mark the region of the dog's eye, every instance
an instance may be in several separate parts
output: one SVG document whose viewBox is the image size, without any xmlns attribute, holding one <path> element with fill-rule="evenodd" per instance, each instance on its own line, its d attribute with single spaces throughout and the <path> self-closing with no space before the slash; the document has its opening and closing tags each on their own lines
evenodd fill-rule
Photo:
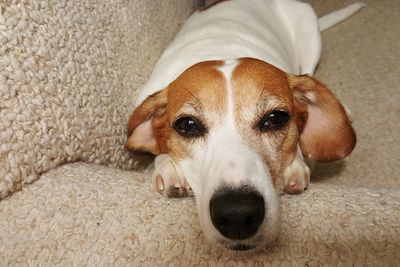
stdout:
<svg viewBox="0 0 400 267">
<path fill-rule="evenodd" d="M 185 137 L 199 137 L 204 136 L 205 132 L 206 132 L 205 128 L 197 119 L 190 117 L 183 117 L 179 118 L 174 122 L 172 127 L 173 127 L 178 134 Z"/>
<path fill-rule="evenodd" d="M 264 132 L 272 130 L 276 130 L 281 128 L 286 125 L 286 123 L 290 120 L 290 116 L 287 112 L 280 110 L 275 110 L 270 113 L 264 116 L 261 120 L 259 124 L 259 128 L 261 132 Z"/>
</svg>

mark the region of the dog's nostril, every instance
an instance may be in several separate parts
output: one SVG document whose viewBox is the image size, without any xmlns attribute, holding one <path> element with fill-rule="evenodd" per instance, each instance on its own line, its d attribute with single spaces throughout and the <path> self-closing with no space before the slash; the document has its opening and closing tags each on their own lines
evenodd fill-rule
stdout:
<svg viewBox="0 0 400 267">
<path fill-rule="evenodd" d="M 230 239 L 245 239 L 255 234 L 262 223 L 265 215 L 265 207 L 263 198 L 259 193 L 252 191 L 250 192 L 235 190 L 227 191 L 213 196 L 210 202 L 210 215 L 213 224 L 221 234 Z"/>
</svg>

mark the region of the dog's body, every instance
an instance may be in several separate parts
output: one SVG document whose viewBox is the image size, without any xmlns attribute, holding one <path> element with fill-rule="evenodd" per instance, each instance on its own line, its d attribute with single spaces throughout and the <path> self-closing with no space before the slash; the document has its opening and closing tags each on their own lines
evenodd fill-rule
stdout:
<svg viewBox="0 0 400 267">
<path fill-rule="evenodd" d="M 155 189 L 169 196 L 184 196 L 191 187 L 196 198 L 201 223 L 205 233 L 210 239 L 231 249 L 241 250 L 253 248 L 275 237 L 278 228 L 279 210 L 276 192 L 300 193 L 308 185 L 310 172 L 302 156 L 313 161 L 329 161 L 343 158 L 351 152 L 355 145 L 355 134 L 344 108 L 329 90 L 317 81 L 307 76 L 294 74 L 312 74 L 318 62 L 321 48 L 318 20 L 311 7 L 304 3 L 292 0 L 231 0 L 222 2 L 206 10 L 197 12 L 190 17 L 169 47 L 164 52 L 139 97 L 139 105 L 129 120 L 127 149 L 133 151 L 144 151 L 157 155 L 153 177 Z M 319 23 L 325 28 L 343 19 L 359 9 L 362 5 L 354 5 Z"/>
<path fill-rule="evenodd" d="M 306 73 L 312 74 L 320 56 L 321 44 L 317 18 L 311 7 L 301 2 L 291 1 L 251 0 L 247 1 L 224 1 L 206 10 L 194 13 L 185 23 L 183 27 L 162 55 L 154 69 L 151 76 L 140 94 L 139 101 L 141 102 L 149 95 L 165 87 L 191 66 L 197 63 L 210 60 L 217 60 L 234 59 L 246 57 L 256 58 L 269 63 L 289 73 L 298 74 Z"/>
</svg>

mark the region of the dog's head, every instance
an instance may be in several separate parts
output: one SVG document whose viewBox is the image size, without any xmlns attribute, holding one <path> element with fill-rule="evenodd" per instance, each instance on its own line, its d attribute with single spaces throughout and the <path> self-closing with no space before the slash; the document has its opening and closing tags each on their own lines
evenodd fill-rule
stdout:
<svg viewBox="0 0 400 267">
<path fill-rule="evenodd" d="M 306 158 L 315 161 L 329 161 L 343 158 L 351 152 L 355 145 L 355 133 L 343 107 L 331 92 L 323 85 L 311 77 L 290 75 L 267 63 L 255 59 L 246 58 L 229 61 L 210 61 L 199 63 L 189 68 L 166 88 L 150 96 L 135 110 L 128 123 L 128 140 L 126 146 L 130 151 L 145 151 L 154 154 L 168 154 L 180 168 L 191 187 L 196 198 L 201 224 L 206 235 L 213 241 L 232 249 L 243 250 L 252 248 L 275 237 L 278 230 L 279 208 L 276 191 L 280 191 L 279 184 L 285 169 L 295 158 L 298 145 Z"/>
</svg>

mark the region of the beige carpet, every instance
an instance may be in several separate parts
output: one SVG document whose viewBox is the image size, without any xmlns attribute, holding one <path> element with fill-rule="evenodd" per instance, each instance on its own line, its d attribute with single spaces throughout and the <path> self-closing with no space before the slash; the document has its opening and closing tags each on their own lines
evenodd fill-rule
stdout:
<svg viewBox="0 0 400 267">
<path fill-rule="evenodd" d="M 346 161 L 320 165 L 317 169 L 308 190 L 299 196 L 282 196 L 282 223 L 280 236 L 274 247 L 264 249 L 255 255 L 242 254 L 237 255 L 221 250 L 206 242 L 200 229 L 193 199 L 165 199 L 151 191 L 148 175 L 83 163 L 75 163 L 56 168 L 41 176 L 39 180 L 8 197 L 0 201 L 0 265 L 75 265 L 108 266 L 112 265 L 157 266 L 221 265 L 234 266 L 259 265 L 306 266 L 400 266 L 400 170 L 399 166 L 400 100 L 400 5 L 394 0 L 369 0 L 366 7 L 350 19 L 323 33 L 323 55 L 316 76 L 326 83 L 352 111 L 359 144 Z M 113 99 L 102 114 L 102 124 L 107 130 L 88 131 L 100 139 L 81 137 L 73 128 L 69 133 L 67 125 L 57 148 L 63 152 L 54 166 L 60 163 L 80 160 L 124 167 L 132 165 L 120 148 L 111 148 L 123 142 L 123 126 L 112 128 L 126 119 L 130 101 L 118 96 L 118 69 L 113 67 L 115 76 L 89 98 L 95 100 L 97 92 L 104 93 L 109 85 L 113 90 Z M 36 175 L 50 168 L 51 157 L 47 156 L 30 165 L 25 162 L 20 172 L 13 173 L 13 166 L 21 166 L 13 159 L 21 156 L 12 150 L 3 150 L 12 146 L 4 142 L 8 137 L 1 125 L 12 119 L 3 117 L 5 111 L 12 109 L 13 105 L 3 106 L 5 101 L 0 101 L 0 161 L 6 169 L 0 169 L 0 186 L 12 191 L 12 179 L 32 173 Z M 311 0 L 320 15 L 353 2 L 345 0 Z M 129 84 L 143 83 L 144 77 L 125 80 L 123 90 L 127 90 Z M 120 52 L 115 46 L 113 50 L 123 58 L 131 46 L 124 42 Z M 73 140 L 71 148 L 77 148 L 78 157 L 68 156 L 68 140 Z M 95 44 L 101 45 L 118 40 L 107 37 L 105 42 L 97 40 Z M 0 3 L 0 25 L 4 16 L 4 3 Z M 146 55 L 135 52 L 137 57 L 146 65 Z M 92 79 L 90 84 L 99 85 L 102 79 Z M 116 138 L 102 140 L 101 136 L 111 137 L 112 132 Z M 147 76 L 149 67 L 145 70 L 136 72 Z M 83 5 L 79 12 L 91 9 Z M 106 146 L 106 153 L 96 150 Z M 132 60 L 129 66 L 140 66 Z M 131 67 L 121 68 L 126 74 Z M 37 142 L 40 148 L 48 143 Z M 1 73 L 13 70 L 3 68 Z M 19 12 L 7 10 L 11 15 Z M 25 125 L 17 121 L 15 126 Z M 92 147 L 87 144 L 99 144 Z"/>
<path fill-rule="evenodd" d="M 256 255 L 234 254 L 216 248 L 205 241 L 198 221 L 193 198 L 181 199 L 165 199 L 152 191 L 147 176 L 132 172 L 116 170 L 95 165 L 77 163 L 67 165 L 42 176 L 40 180 L 0 202 L 0 216 L 7 219 L 0 220 L 0 263 L 12 263 L 18 265 L 23 263 L 73 265 L 114 266 L 165 266 L 216 265 L 239 266 L 274 263 L 295 266 L 348 265 L 352 263 L 359 266 L 391 266 L 400 261 L 400 208 L 400 190 L 385 190 L 323 184 L 313 184 L 303 195 L 282 197 L 282 214 L 281 235 L 274 247 L 260 251 Z"/>
<path fill-rule="evenodd" d="M 40 174 L 67 162 L 84 161 L 119 168 L 131 168 L 136 165 L 123 149 L 125 139 L 126 123 L 132 110 L 137 90 L 145 81 L 161 51 L 169 42 L 192 10 L 195 0 L 135 0 L 127 1 L 69 0 L 65 1 L 53 0 L 6 1 L 0 0 L 0 199 L 18 190 L 25 184 L 34 182 Z"/>
<path fill-rule="evenodd" d="M 400 85 L 400 17 L 400 7 L 399 2 L 390 0 L 372 0 L 364 1 L 368 6 L 348 20 L 322 33 L 323 43 L 322 58 L 316 76 L 326 83 L 351 110 L 354 118 L 354 125 L 358 138 L 358 143 L 355 150 L 343 166 L 338 162 L 318 169 L 316 173 L 319 182 L 360 186 L 394 188 L 400 189 Z M 318 14 L 324 14 L 330 11 L 353 2 L 347 0 L 323 1 L 311 0 L 311 4 L 315 7 Z M 341 171 L 335 175 L 336 170 Z"/>
</svg>

